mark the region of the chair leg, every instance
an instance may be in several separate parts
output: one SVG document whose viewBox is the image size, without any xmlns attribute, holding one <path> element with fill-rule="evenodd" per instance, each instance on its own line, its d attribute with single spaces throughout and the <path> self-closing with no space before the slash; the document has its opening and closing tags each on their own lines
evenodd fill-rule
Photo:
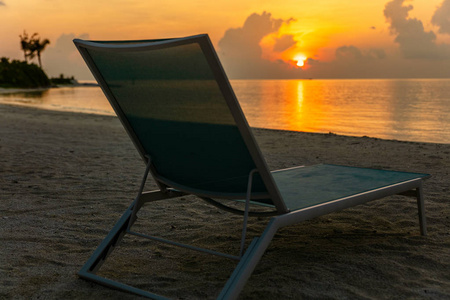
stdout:
<svg viewBox="0 0 450 300">
<path fill-rule="evenodd" d="M 126 232 L 132 211 L 132 206 L 130 206 L 125 212 L 106 237 L 101 243 L 89 259 L 82 268 L 79 273 L 82 278 L 84 273 L 95 273 L 101 266 L 108 256 L 120 242 Z"/>
<path fill-rule="evenodd" d="M 274 218 L 270 220 L 270 221 L 265 230 L 259 238 L 254 238 L 224 287 L 217 299 L 236 299 L 239 295 L 253 271 L 268 247 L 279 227 L 278 221 Z"/>
<path fill-rule="evenodd" d="M 132 204 L 125 212 L 110 232 L 83 267 L 81 269 L 78 273 L 79 277 L 84 279 L 89 280 L 108 287 L 130 293 L 133 293 L 148 298 L 161 300 L 166 299 L 165 297 L 130 286 L 116 281 L 105 278 L 96 274 L 96 273 L 108 256 L 114 249 L 126 233 L 129 221 L 130 223 L 133 209 Z"/>
<path fill-rule="evenodd" d="M 416 191 L 417 195 L 418 215 L 419 215 L 420 229 L 421 235 L 425 236 L 427 235 L 427 231 L 426 218 L 424 204 L 423 192 L 423 188 L 421 184 L 417 189 Z"/>
<path fill-rule="evenodd" d="M 92 281 L 105 286 L 153 299 L 167 299 L 165 297 L 127 285 L 116 281 L 105 278 L 96 274 L 109 255 L 119 243 L 126 233 L 128 233 L 129 224 L 134 222 L 135 216 L 133 218 L 133 210 L 136 205 L 139 205 L 138 209 L 142 204 L 137 203 L 134 201 L 128 208 L 117 222 L 113 228 L 108 234 L 78 273 L 79 277 L 88 280 Z M 145 202 L 151 202 L 166 199 L 175 198 L 185 194 L 180 192 L 172 192 L 164 193 L 160 191 L 145 192 L 141 196 L 141 200 Z"/>
</svg>

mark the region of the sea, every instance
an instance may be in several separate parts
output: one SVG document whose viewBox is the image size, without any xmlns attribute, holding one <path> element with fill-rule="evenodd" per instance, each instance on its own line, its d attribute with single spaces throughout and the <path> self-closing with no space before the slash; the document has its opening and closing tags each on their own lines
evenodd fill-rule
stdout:
<svg viewBox="0 0 450 300">
<path fill-rule="evenodd" d="M 319 133 L 331 133 L 352 136 L 363 136 L 404 141 L 439 143 L 450 144 L 450 79 L 363 79 L 313 80 L 231 80 L 231 84 L 251 127 Z M 99 86 L 77 86 L 53 88 L 42 91 L 7 93 L 0 93 L 0 103 L 37 107 L 43 109 L 105 115 L 115 115 Z"/>
</svg>

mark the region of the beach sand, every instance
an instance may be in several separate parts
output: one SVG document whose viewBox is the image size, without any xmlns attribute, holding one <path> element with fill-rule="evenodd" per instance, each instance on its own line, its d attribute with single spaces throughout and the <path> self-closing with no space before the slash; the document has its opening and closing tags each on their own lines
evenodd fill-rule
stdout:
<svg viewBox="0 0 450 300">
<path fill-rule="evenodd" d="M 279 231 L 242 292 L 241 299 L 450 299 L 450 145 L 391 141 L 365 137 L 347 137 L 331 134 L 321 134 L 255 129 L 254 133 L 271 169 L 285 168 L 303 164 L 327 163 L 428 173 L 433 176 L 424 185 L 429 236 L 420 236 L 415 198 L 393 196 L 308 221 Z M 0 105 L 0 299 L 133 299 L 137 297 L 79 279 L 76 274 L 134 198 L 145 167 L 117 118 L 111 117 L 40 110 L 29 108 Z M 182 299 L 212 299 L 217 296 L 234 268 L 236 262 L 127 236 L 104 266 L 102 274 L 170 297 Z M 193 197 L 185 197 L 145 206 L 136 225 L 138 230 L 235 254 L 239 247 L 242 218 L 219 210 Z M 268 222 L 267 217 L 250 220 L 249 238 L 259 234 Z M 150 180 L 146 189 L 154 189 L 155 185 Z"/>
</svg>

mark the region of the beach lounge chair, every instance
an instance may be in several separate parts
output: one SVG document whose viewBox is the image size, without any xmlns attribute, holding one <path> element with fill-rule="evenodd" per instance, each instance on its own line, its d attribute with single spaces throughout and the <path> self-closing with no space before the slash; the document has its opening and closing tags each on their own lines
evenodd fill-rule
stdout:
<svg viewBox="0 0 450 300">
<path fill-rule="evenodd" d="M 134 41 L 101 42 L 73 40 L 77 47 L 129 135 L 146 165 L 146 170 L 136 198 L 91 257 L 78 273 L 80 277 L 111 287 L 144 296 L 157 299 L 161 296 L 99 276 L 96 272 L 124 235 L 129 234 L 152 239 L 156 241 L 223 256 L 238 260 L 237 266 L 217 299 L 232 299 L 238 296 L 278 229 L 287 226 L 373 200 L 396 194 L 416 197 L 421 234 L 426 235 L 426 226 L 422 187 L 422 181 L 429 176 L 425 174 L 380 170 L 324 164 L 273 171 L 269 170 L 208 36 L 198 35 L 184 38 Z M 242 214 L 243 225 L 240 252 L 233 255 L 200 248 L 146 235 L 132 230 L 138 212 L 145 203 L 188 195 L 195 195 L 221 208 Z M 246 231 L 248 216 L 259 213 L 250 208 L 259 205 L 272 209 L 259 214 L 272 215 L 265 230 L 250 242 L 246 243 Z M 144 186 L 149 172 L 158 186 L 156 191 L 144 192 Z M 227 204 L 230 199 L 242 202 L 242 211 Z"/>
</svg>

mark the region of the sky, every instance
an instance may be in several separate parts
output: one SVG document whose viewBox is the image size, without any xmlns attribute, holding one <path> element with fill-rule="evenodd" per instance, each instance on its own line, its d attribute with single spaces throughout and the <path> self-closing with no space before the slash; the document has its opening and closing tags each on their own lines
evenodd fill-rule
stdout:
<svg viewBox="0 0 450 300">
<path fill-rule="evenodd" d="M 450 0 L 317 0 L 313 1 L 295 0 L 274 1 L 270 0 L 192 0 L 188 1 L 174 0 L 155 1 L 141 0 L 79 0 L 75 1 L 59 0 L 0 0 L 0 56 L 12 59 L 23 59 L 19 36 L 25 31 L 30 35 L 37 32 L 42 39 L 49 39 L 50 43 L 42 54 L 43 69 L 51 76 L 67 75 L 82 80 L 93 79 L 72 42 L 74 38 L 97 40 L 123 40 L 169 38 L 208 33 L 230 78 L 276 79 L 313 78 L 450 78 Z"/>
</svg>

